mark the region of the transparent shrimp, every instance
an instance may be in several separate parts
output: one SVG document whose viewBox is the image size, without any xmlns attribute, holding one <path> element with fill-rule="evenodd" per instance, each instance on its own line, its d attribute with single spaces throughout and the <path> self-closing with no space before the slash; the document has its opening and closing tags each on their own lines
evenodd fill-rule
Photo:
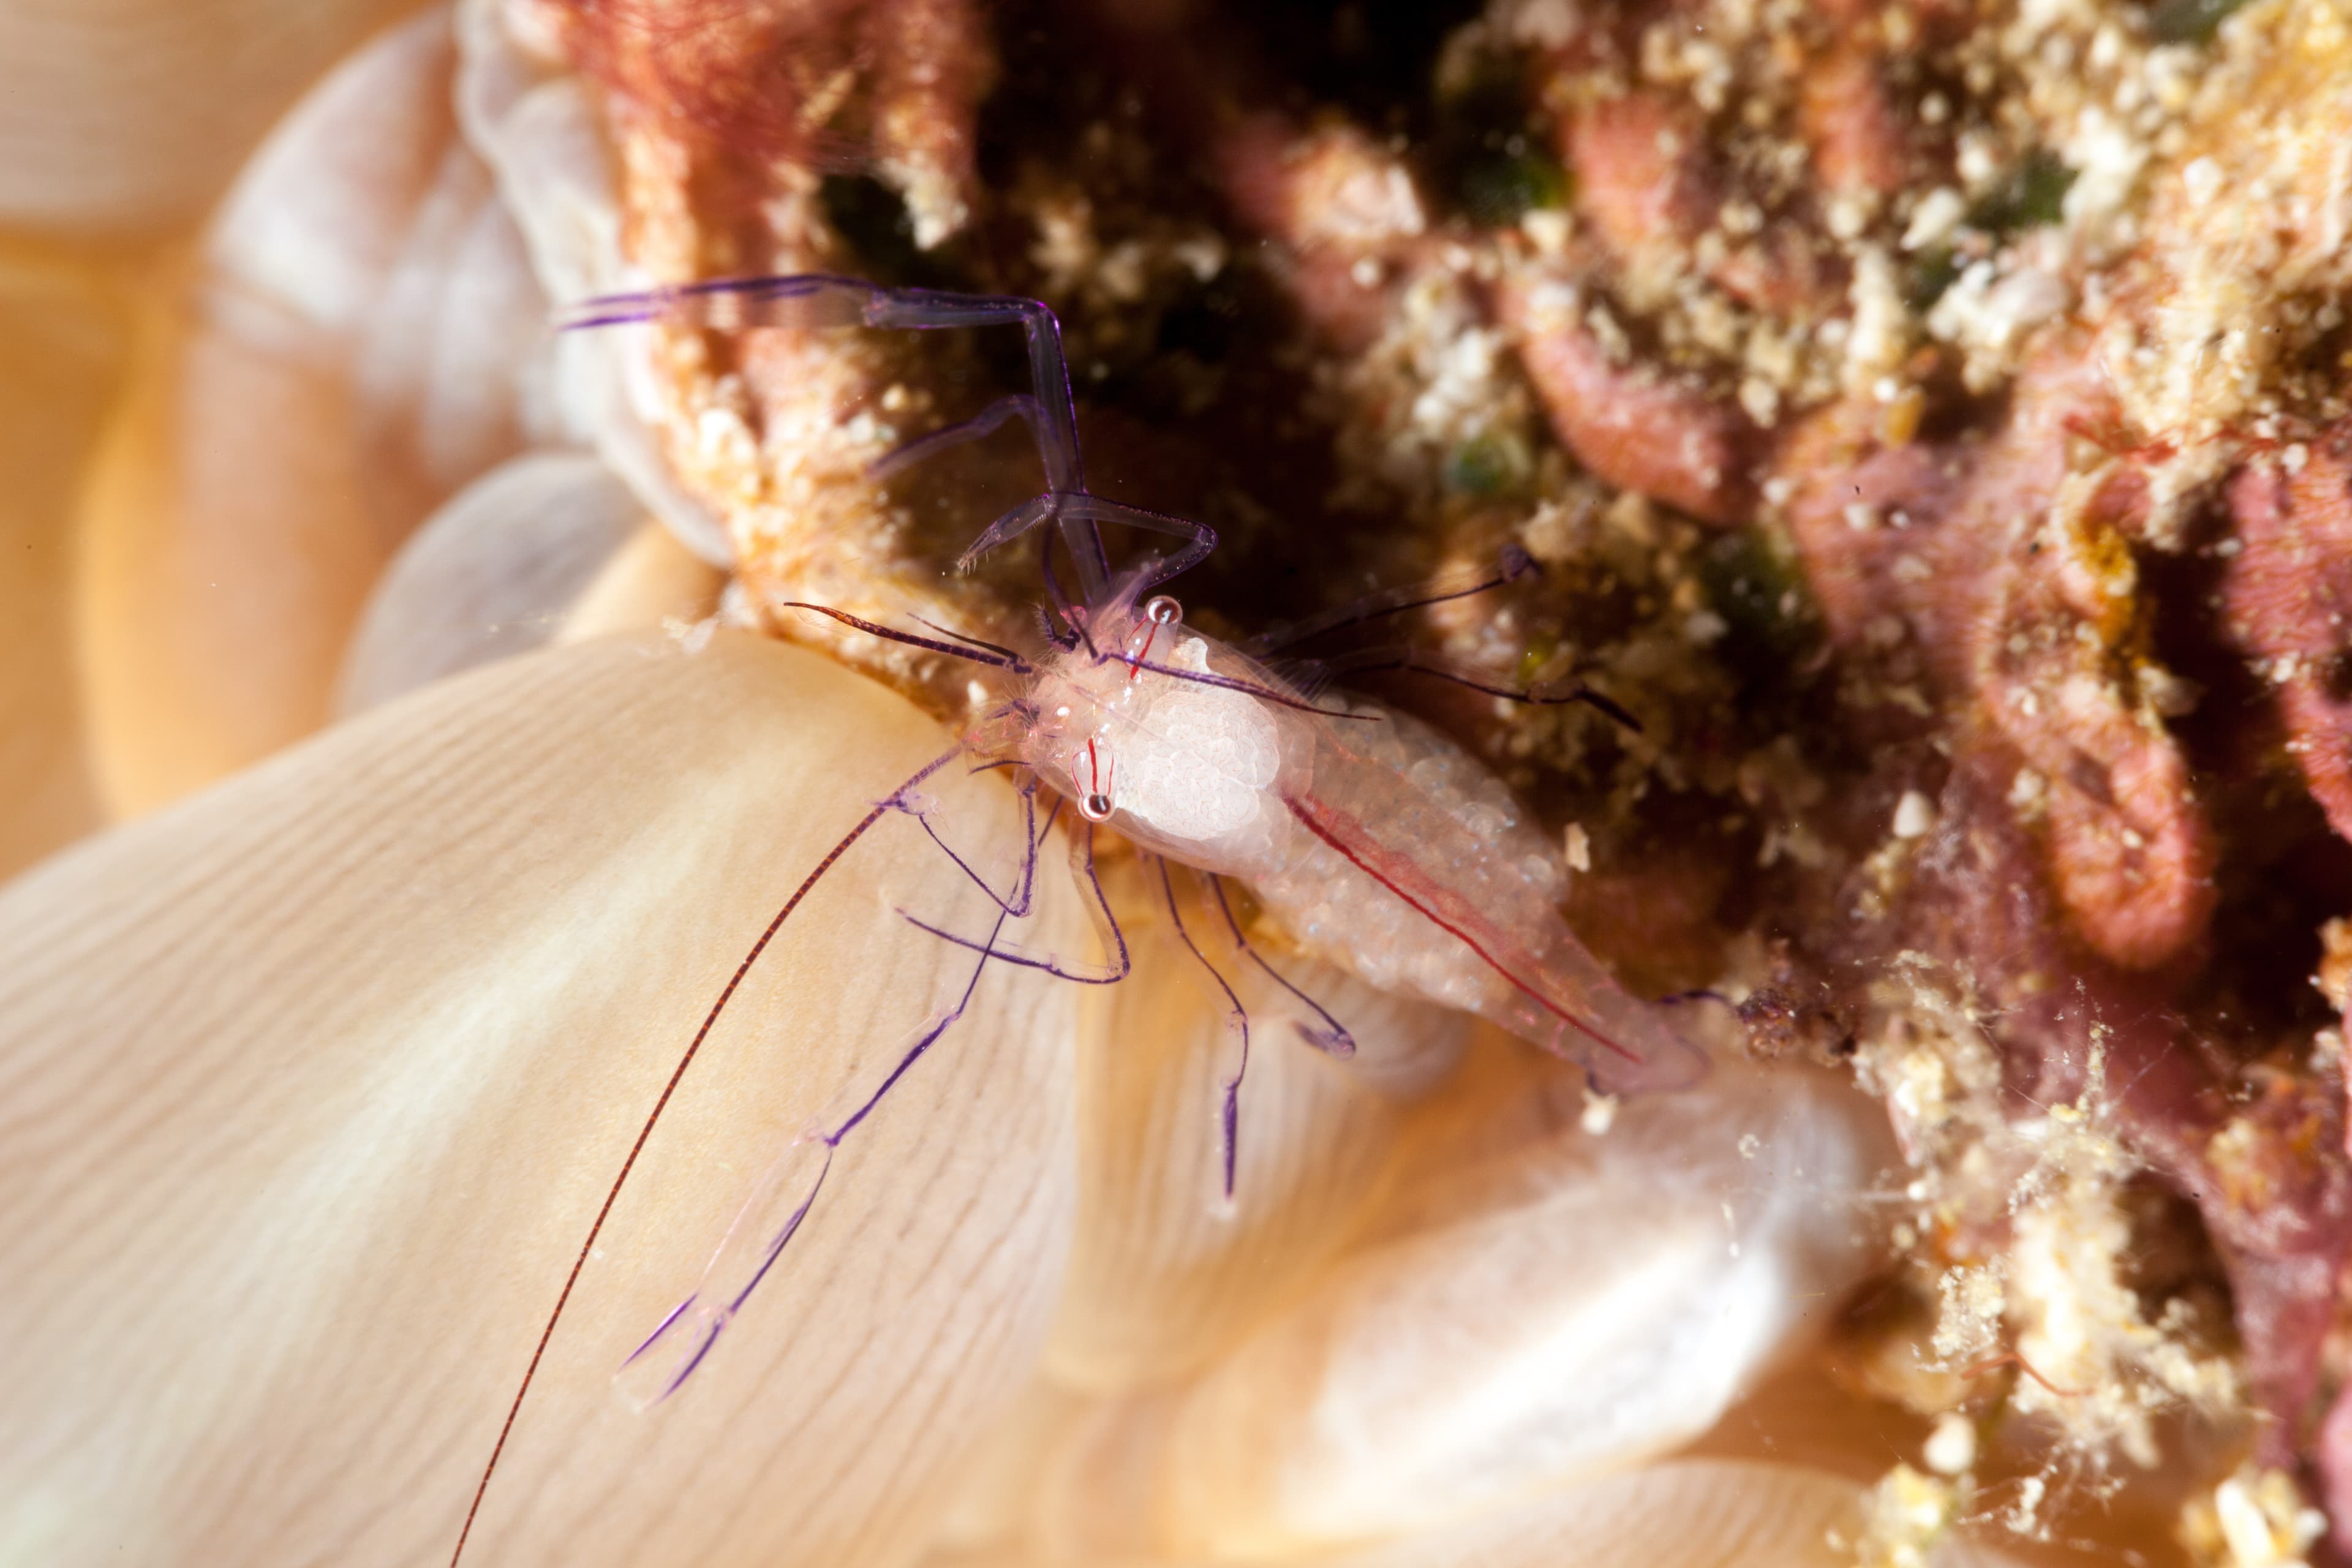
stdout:
<svg viewBox="0 0 2352 1568">
<path fill-rule="evenodd" d="M 1312 1046 L 1343 1058 L 1355 1049 L 1346 1027 L 1278 973 L 1246 940 L 1217 879 L 1242 880 L 1305 949 L 1374 984 L 1481 1014 L 1537 1046 L 1576 1061 L 1612 1093 L 1675 1089 L 1696 1079 L 1705 1062 L 1653 1006 L 1625 993 L 1577 940 L 1556 909 L 1567 873 L 1547 838 L 1521 822 L 1507 790 L 1457 746 L 1407 717 L 1364 700 L 1311 697 L 1241 651 L 1186 626 L 1177 600 L 1152 591 L 1214 550 L 1207 526 L 1103 500 L 1086 489 L 1057 321 L 1039 301 L 881 287 L 826 274 L 703 282 L 584 302 L 563 318 L 575 329 L 664 319 L 713 327 L 849 324 L 919 329 L 1020 323 L 1028 336 L 1034 387 L 883 459 L 882 472 L 1022 417 L 1035 437 L 1048 488 L 999 517 L 963 555 L 962 564 L 1052 523 L 1077 575 L 1075 599 L 1055 578 L 1050 538 L 1038 559 L 1050 609 L 1041 611 L 1045 646 L 1033 654 L 936 626 L 949 641 L 887 628 L 825 605 L 780 600 L 769 607 L 818 613 L 866 632 L 988 668 L 1004 697 L 963 740 L 879 802 L 807 876 L 740 964 L 677 1065 L 594 1218 L 513 1398 L 450 1559 L 455 1568 L 543 1355 L 615 1201 L 672 1096 L 747 973 L 813 887 L 887 815 L 913 816 L 995 906 L 986 934 L 972 936 L 900 910 L 914 926 L 977 955 L 961 994 L 901 1044 L 879 1084 L 855 1087 L 781 1153 L 748 1198 L 695 1289 L 625 1359 L 616 1381 L 640 1407 L 669 1398 L 696 1373 L 814 1210 L 835 1152 L 960 1018 L 991 962 L 1038 968 L 1076 984 L 1114 984 L 1129 972 L 1129 952 L 1094 869 L 1094 828 L 1105 825 L 1153 857 L 1174 928 L 1224 996 L 1240 1049 L 1216 1110 L 1229 1201 L 1250 1027 L 1238 996 L 1185 927 L 1170 868 L 1204 873 L 1236 952 L 1269 975 L 1320 1020 L 1299 1030 Z M 1025 816 L 1024 858 L 1011 893 L 1000 893 L 931 828 L 918 789 L 958 761 L 1013 770 Z M 1070 863 L 1102 941 L 1098 963 L 1031 951 L 1005 932 L 1030 914 L 1039 851 L 1066 804 L 1076 809 Z M 1385 595 L 1292 629 L 1290 641 L 1496 586 L 1533 568 L 1517 555 L 1482 582 Z M 1454 673 L 1413 654 L 1377 651 L 1337 665 L 1419 670 L 1522 701 L 1588 701 L 1630 724 L 1630 716 L 1594 692 L 1516 692 Z M 1107 523 L 1182 539 L 1177 552 L 1114 575 L 1099 531 Z M 1038 786 L 1057 797 L 1039 822 Z"/>
<path fill-rule="evenodd" d="M 1578 941 L 1556 909 L 1566 874 L 1543 837 L 1519 826 L 1507 792 L 1449 741 L 1402 716 L 1368 702 L 1311 703 L 1240 651 L 1183 626 L 1178 602 L 1163 594 L 1137 603 L 1131 587 L 1084 617 L 1088 638 L 1041 666 L 1013 734 L 999 740 L 1082 814 L 1168 859 L 1242 880 L 1305 947 L 1376 984 L 1480 1014 L 1535 1045 L 1580 1062 L 1608 1092 L 1638 1092 L 1686 1086 L 1703 1061 L 1654 1006 L 1627 994 Z"/>
</svg>

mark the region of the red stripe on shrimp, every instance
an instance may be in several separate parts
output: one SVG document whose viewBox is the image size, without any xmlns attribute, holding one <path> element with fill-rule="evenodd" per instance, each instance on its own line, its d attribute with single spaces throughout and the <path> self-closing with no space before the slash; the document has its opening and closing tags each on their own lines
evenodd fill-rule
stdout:
<svg viewBox="0 0 2352 1568">
<path fill-rule="evenodd" d="M 1311 833 L 1431 921 L 1464 942 L 1482 962 L 1538 1005 L 1624 1060 L 1639 1065 L 1643 1058 L 1559 1005 L 1495 957 L 1476 938 L 1431 906 L 1440 897 L 1408 858 L 1381 851 L 1351 819 L 1318 804 L 1285 794 L 1281 798 L 1289 810 Z M 1364 845 L 1361 851 L 1347 843 L 1339 834 L 1347 829 Z M 1421 883 L 1426 889 L 1425 897 L 1417 897 L 1401 882 Z M 1372 862 L 1375 858 L 1391 868 L 1387 871 Z"/>
</svg>

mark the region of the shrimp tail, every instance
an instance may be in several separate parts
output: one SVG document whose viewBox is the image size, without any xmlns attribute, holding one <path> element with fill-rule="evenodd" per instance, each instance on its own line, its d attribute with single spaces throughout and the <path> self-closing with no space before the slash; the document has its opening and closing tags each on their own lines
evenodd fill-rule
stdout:
<svg viewBox="0 0 2352 1568">
<path fill-rule="evenodd" d="M 1583 1066 L 1598 1088 L 1612 1093 L 1656 1092 L 1688 1087 L 1706 1070 L 1705 1054 L 1671 1027 L 1659 1009 L 1626 993 L 1553 912 L 1528 934 L 1505 930 L 1466 899 L 1423 868 L 1409 853 L 1384 845 L 1353 816 L 1313 797 L 1285 795 L 1282 802 L 1297 822 L 1337 854 L 1464 946 L 1502 984 L 1479 1011 L 1538 1047 Z"/>
</svg>

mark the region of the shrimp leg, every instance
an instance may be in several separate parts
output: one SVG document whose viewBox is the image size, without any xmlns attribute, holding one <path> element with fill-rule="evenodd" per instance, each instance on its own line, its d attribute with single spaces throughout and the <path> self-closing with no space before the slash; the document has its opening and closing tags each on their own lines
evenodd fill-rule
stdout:
<svg viewBox="0 0 2352 1568">
<path fill-rule="evenodd" d="M 1213 963 L 1184 923 L 1165 856 L 1154 856 L 1159 879 L 1176 934 L 1227 1002 L 1227 1029 L 1237 1037 L 1239 1048 L 1234 1071 L 1220 1084 L 1219 1125 L 1223 1202 L 1229 1205 L 1234 1197 L 1238 1139 L 1238 1097 L 1250 1060 L 1251 1036 L 1248 1014 L 1237 993 Z"/>
<path fill-rule="evenodd" d="M 673 1395 L 702 1364 L 719 1337 L 776 1265 L 814 1206 L 840 1145 L 963 1015 L 986 967 L 989 953 L 982 952 L 952 1005 L 930 1016 L 903 1043 L 889 1075 L 834 1126 L 820 1125 L 794 1140 L 770 1167 L 734 1220 L 695 1289 L 626 1358 L 615 1373 L 615 1385 L 633 1406 L 644 1411 Z M 992 938 L 1013 916 L 1000 908 Z"/>
<path fill-rule="evenodd" d="M 1034 774 L 1024 773 L 1015 786 L 1023 806 L 1024 850 L 1022 866 L 1013 892 L 1002 896 L 966 858 L 947 842 L 932 821 L 932 811 L 926 798 L 903 790 L 897 798 L 897 809 L 914 818 L 942 853 L 1008 917 L 1024 919 L 1031 911 L 1035 886 L 1036 851 L 1043 836 L 1038 826 L 1036 814 L 1037 783 Z M 1053 817 L 1049 813 L 1045 830 L 1050 832 Z M 1060 803 L 1057 799 L 1053 811 L 1057 814 Z"/>
<path fill-rule="evenodd" d="M 1082 884 L 1090 895 L 1087 908 L 1108 959 L 1096 966 L 1079 966 L 1055 953 L 1034 952 L 1018 943 L 992 938 L 983 943 L 929 922 L 902 908 L 896 911 L 910 924 L 942 941 L 1015 966 L 1035 969 L 1057 978 L 1085 984 L 1110 984 L 1123 980 L 1131 970 L 1130 955 L 1095 867 L 1093 828 L 1089 824 L 1084 835 L 1074 841 L 1071 858 L 1074 879 Z M 1051 828 L 1064 803 L 1057 799 L 1038 836 L 1039 843 Z"/>
<path fill-rule="evenodd" d="M 1027 398 L 1004 400 L 979 417 L 926 438 L 921 455 L 985 433 L 1017 413 L 1032 426 L 1051 497 L 1086 496 L 1085 476 L 1076 432 L 1074 403 L 1058 320 L 1042 301 L 1025 299 L 884 287 L 853 278 L 814 273 L 712 279 L 584 300 L 558 312 L 558 326 L 568 331 L 667 320 L 721 330 L 762 326 L 821 327 L 848 325 L 921 331 L 1018 324 L 1026 333 L 1034 390 Z M 1081 510 L 1060 514 L 1049 506 L 1043 517 L 1060 515 L 1087 599 L 1097 598 L 1108 583 L 1108 563 L 1099 537 Z M 917 458 L 903 451 L 883 460 L 890 471 Z"/>
<path fill-rule="evenodd" d="M 989 404 L 980 414 L 904 444 L 872 464 L 866 471 L 871 479 L 885 479 L 919 463 L 953 446 L 985 437 L 1012 417 L 1020 416 L 1042 440 L 1044 410 L 1036 396 L 1013 393 Z"/>
<path fill-rule="evenodd" d="M 738 1214 L 695 1288 L 625 1360 L 614 1377 L 624 1398 L 641 1412 L 669 1398 L 690 1378 L 783 1254 L 819 1198 L 836 1151 L 965 1012 L 991 959 L 1052 967 L 1016 957 L 1001 939 L 1006 924 L 1026 913 L 1026 900 L 1018 910 L 982 883 L 998 905 L 986 941 L 974 942 L 906 915 L 911 924 L 979 954 L 954 1003 L 931 1016 L 898 1046 L 891 1070 L 875 1089 L 849 1090 L 837 1110 L 823 1115 L 774 1160 Z M 1127 973 L 1126 947 L 1093 872 L 1091 827 L 1085 837 L 1084 872 L 1105 920 L 1109 920 L 1119 956 L 1117 970 L 1097 978 L 1070 973 L 1062 977 L 1113 984 Z M 1037 851 L 1058 816 L 1059 802 L 1040 826 L 1034 812 L 1034 785 L 1024 795 L 1026 855 L 1022 881 L 1024 889 L 1034 885 Z"/>
<path fill-rule="evenodd" d="M 539 1338 L 503 1422 L 469 1507 L 451 1557 L 452 1568 L 458 1563 L 498 1463 L 572 1292 L 618 1198 L 655 1129 L 699 1051 L 749 973 L 803 900 L 851 847 L 896 806 L 898 800 L 947 766 L 963 751 L 961 742 L 930 762 L 899 786 L 891 797 L 877 804 L 809 872 L 747 952 L 705 1016 L 656 1100 L 590 1226 Z"/>
<path fill-rule="evenodd" d="M 1143 592 L 1202 563 L 1216 549 L 1217 536 L 1211 525 L 1126 505 L 1085 493 L 1055 492 L 1033 498 L 1004 512 L 958 560 L 959 570 L 970 571 L 983 554 L 1016 540 L 1045 521 L 1059 521 L 1066 532 L 1075 523 L 1111 523 L 1184 538 L 1189 542 L 1153 570 L 1138 592 Z M 1099 585 L 1087 594 L 1087 603 L 1100 602 Z"/>
<path fill-rule="evenodd" d="M 1212 876 L 1207 879 L 1225 924 L 1239 952 L 1271 980 L 1314 1013 L 1322 1021 L 1318 1027 L 1297 1022 L 1295 1026 L 1310 1045 L 1332 1057 L 1343 1059 L 1354 1057 L 1357 1047 L 1352 1034 L 1328 1011 L 1267 963 L 1245 937 L 1233 911 L 1221 877 Z"/>
</svg>

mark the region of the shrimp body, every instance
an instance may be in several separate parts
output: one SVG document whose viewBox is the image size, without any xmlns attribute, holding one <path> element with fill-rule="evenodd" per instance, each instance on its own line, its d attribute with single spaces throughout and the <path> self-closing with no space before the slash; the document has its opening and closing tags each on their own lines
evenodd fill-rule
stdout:
<svg viewBox="0 0 2352 1568">
<path fill-rule="evenodd" d="M 1029 342 L 1034 387 L 909 445 L 877 467 L 885 471 L 1020 417 L 1035 434 L 1048 489 L 1000 516 L 963 555 L 963 564 L 1050 524 L 1039 562 L 1057 616 L 1044 615 L 1049 648 L 1037 657 L 934 625 L 945 640 L 884 627 L 833 606 L 779 598 L 769 607 L 815 613 L 876 636 L 981 666 L 1022 684 L 968 735 L 875 805 L 808 874 L 751 947 L 684 1050 L 593 1220 L 508 1410 L 450 1560 L 456 1567 L 548 1345 L 639 1154 L 745 975 L 816 883 L 887 815 L 914 816 L 995 907 L 986 931 L 973 936 L 900 910 L 919 930 L 976 954 L 960 994 L 903 1042 L 879 1084 L 855 1086 L 839 1110 L 785 1146 L 736 1215 L 696 1287 L 625 1360 L 619 1379 L 641 1405 L 663 1402 L 694 1374 L 812 1213 L 837 1151 L 960 1017 L 992 962 L 1024 965 L 1080 984 L 1112 984 L 1129 973 L 1129 953 L 1095 871 L 1093 825 L 1107 824 L 1157 856 L 1171 924 L 1226 997 L 1241 1050 L 1219 1109 L 1225 1197 L 1234 1192 L 1239 1091 L 1250 1048 L 1246 1011 L 1184 926 L 1170 864 L 1204 871 L 1236 949 L 1322 1021 L 1306 1038 L 1337 1056 L 1355 1049 L 1345 1027 L 1253 952 L 1214 879 L 1241 879 L 1307 950 L 1383 988 L 1480 1014 L 1539 1047 L 1579 1062 L 1609 1090 L 1669 1089 L 1696 1077 L 1705 1061 L 1652 1007 L 1624 992 L 1576 938 L 1557 910 L 1567 869 L 1491 773 L 1434 731 L 1367 700 L 1315 700 L 1240 650 L 1184 626 L 1176 600 L 1150 592 L 1210 555 L 1213 529 L 1097 497 L 1086 489 L 1058 323 L 1038 300 L 886 288 L 849 277 L 805 274 L 697 282 L 584 301 L 563 315 L 574 329 L 662 320 L 719 328 L 847 323 L 916 330 L 1021 324 Z M 920 787 L 961 758 L 1022 767 L 1023 860 L 1013 892 L 1001 892 L 932 828 Z M 1101 966 L 1024 950 L 1005 927 L 1031 916 L 1038 849 L 1061 809 L 1035 814 L 1037 784 L 1057 792 L 1088 825 L 1073 837 L 1073 864 L 1093 898 L 1107 951 Z M 1184 541 L 1181 548 L 1115 579 L 1099 530 L 1105 524 Z M 1315 626 L 1307 636 L 1496 586 L 1522 570 L 1509 565 L 1493 581 L 1418 600 L 1392 595 Z M 1077 576 L 1076 603 L 1063 594 L 1052 563 L 1055 536 Z"/>
<path fill-rule="evenodd" d="M 1242 880 L 1305 949 L 1377 986 L 1478 1014 L 1545 1049 L 1580 1060 L 1611 1090 L 1671 1089 L 1691 1080 L 1703 1064 L 1654 1006 L 1626 993 L 1574 935 L 1558 911 L 1569 870 L 1547 837 L 1528 823 L 1505 785 L 1462 749 L 1429 726 L 1361 698 L 1314 703 L 1244 653 L 1182 625 L 1174 601 L 1161 596 L 1138 605 L 1121 597 L 1089 618 L 1087 644 L 1041 661 L 1011 751 L 1087 817 L 1174 861 Z"/>
</svg>

